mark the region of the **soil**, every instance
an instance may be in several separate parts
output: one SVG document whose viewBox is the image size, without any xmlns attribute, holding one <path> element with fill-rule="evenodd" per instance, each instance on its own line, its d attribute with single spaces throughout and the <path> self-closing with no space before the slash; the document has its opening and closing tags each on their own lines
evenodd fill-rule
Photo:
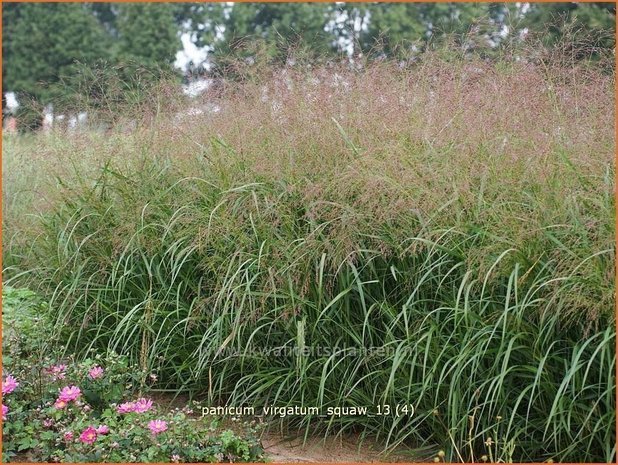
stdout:
<svg viewBox="0 0 618 465">
<path fill-rule="evenodd" d="M 340 462 L 362 462 L 366 463 L 377 462 L 410 462 L 410 455 L 401 450 L 388 455 L 382 454 L 379 445 L 367 439 L 361 441 L 359 435 L 351 435 L 325 438 L 309 437 L 303 442 L 303 437 L 288 438 L 272 433 L 267 433 L 261 438 L 268 462 L 278 462 L 295 463 L 308 462 L 312 463 L 325 462 L 335 463 Z"/>
</svg>

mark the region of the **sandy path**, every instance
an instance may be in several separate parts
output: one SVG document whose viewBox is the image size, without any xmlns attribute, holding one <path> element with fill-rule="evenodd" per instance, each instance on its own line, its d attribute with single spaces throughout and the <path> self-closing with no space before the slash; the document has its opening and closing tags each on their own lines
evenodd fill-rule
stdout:
<svg viewBox="0 0 618 465">
<path fill-rule="evenodd" d="M 400 455 L 395 454 L 386 456 L 380 454 L 380 448 L 368 440 L 364 440 L 361 445 L 358 436 L 330 437 L 326 439 L 320 438 L 308 438 L 304 445 L 303 438 L 289 438 L 267 433 L 262 438 L 262 443 L 265 449 L 267 460 L 271 462 L 360 462 L 409 461 Z"/>
</svg>

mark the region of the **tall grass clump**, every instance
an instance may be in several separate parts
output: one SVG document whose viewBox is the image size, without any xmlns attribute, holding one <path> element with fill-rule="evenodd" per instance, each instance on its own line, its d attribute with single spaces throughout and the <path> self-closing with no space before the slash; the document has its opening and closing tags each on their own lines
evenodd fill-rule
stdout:
<svg viewBox="0 0 618 465">
<path fill-rule="evenodd" d="M 234 69 L 234 82 L 223 77 L 197 100 L 174 105 L 126 128 L 41 134 L 28 137 L 4 137 L 4 279 L 31 287 L 47 297 L 55 330 L 73 352 L 114 349 L 158 374 L 162 389 L 192 391 L 215 404 L 338 407 L 412 404 L 415 414 L 284 418 L 285 426 L 328 435 L 348 431 L 375 436 L 389 448 L 405 443 L 428 455 L 444 448 L 450 461 L 615 461 L 615 331 L 614 74 L 599 63 L 557 61 L 547 57 L 515 60 L 445 59 L 429 53 L 410 65 L 385 61 L 352 66 L 328 62 L 312 66 L 299 62 L 256 72 L 246 63 Z"/>
</svg>

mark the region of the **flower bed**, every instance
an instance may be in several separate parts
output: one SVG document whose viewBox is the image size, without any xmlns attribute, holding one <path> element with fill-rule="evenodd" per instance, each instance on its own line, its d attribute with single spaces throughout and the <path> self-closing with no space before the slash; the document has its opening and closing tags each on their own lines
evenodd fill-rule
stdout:
<svg viewBox="0 0 618 465">
<path fill-rule="evenodd" d="M 127 359 L 112 352 L 77 361 L 73 357 L 41 356 L 50 351 L 50 341 L 41 339 L 41 328 L 31 324 L 37 307 L 34 295 L 22 292 L 12 296 L 16 291 L 9 289 L 4 295 L 3 317 L 4 323 L 2 397 L 3 437 L 3 462 L 14 460 L 68 462 L 213 462 L 263 461 L 263 452 L 252 425 L 246 424 L 241 432 L 221 429 L 217 420 L 207 419 L 197 415 L 201 410 L 198 403 L 174 409 L 160 407 L 148 395 L 150 384 L 156 380 L 156 376 L 131 365 Z M 15 305 L 20 306 L 19 317 L 15 311 Z M 40 340 L 31 340 L 37 334 Z"/>
</svg>

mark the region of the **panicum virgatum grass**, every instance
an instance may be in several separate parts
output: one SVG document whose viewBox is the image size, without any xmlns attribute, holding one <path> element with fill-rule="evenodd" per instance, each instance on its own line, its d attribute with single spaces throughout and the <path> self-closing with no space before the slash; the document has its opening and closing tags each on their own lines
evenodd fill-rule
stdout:
<svg viewBox="0 0 618 465">
<path fill-rule="evenodd" d="M 560 64 L 539 60 L 503 61 L 447 60 L 429 56 L 407 67 L 384 61 L 355 69 L 332 63 L 271 68 L 253 75 L 238 69 L 234 83 L 223 79 L 195 101 L 177 100 L 143 124 L 106 130 L 58 131 L 26 137 L 5 135 L 3 161 L 4 279 L 32 287 L 48 298 L 56 330 L 67 342 L 67 350 L 114 349 L 158 373 L 162 388 L 189 390 L 228 405 L 367 406 L 413 404 L 415 415 L 326 418 L 297 417 L 284 420 L 288 426 L 326 434 L 349 430 L 376 436 L 388 447 L 404 443 L 429 452 L 446 449 L 448 460 L 474 461 L 486 454 L 491 461 L 611 461 L 615 459 L 615 339 L 614 74 L 593 63 Z"/>
</svg>

